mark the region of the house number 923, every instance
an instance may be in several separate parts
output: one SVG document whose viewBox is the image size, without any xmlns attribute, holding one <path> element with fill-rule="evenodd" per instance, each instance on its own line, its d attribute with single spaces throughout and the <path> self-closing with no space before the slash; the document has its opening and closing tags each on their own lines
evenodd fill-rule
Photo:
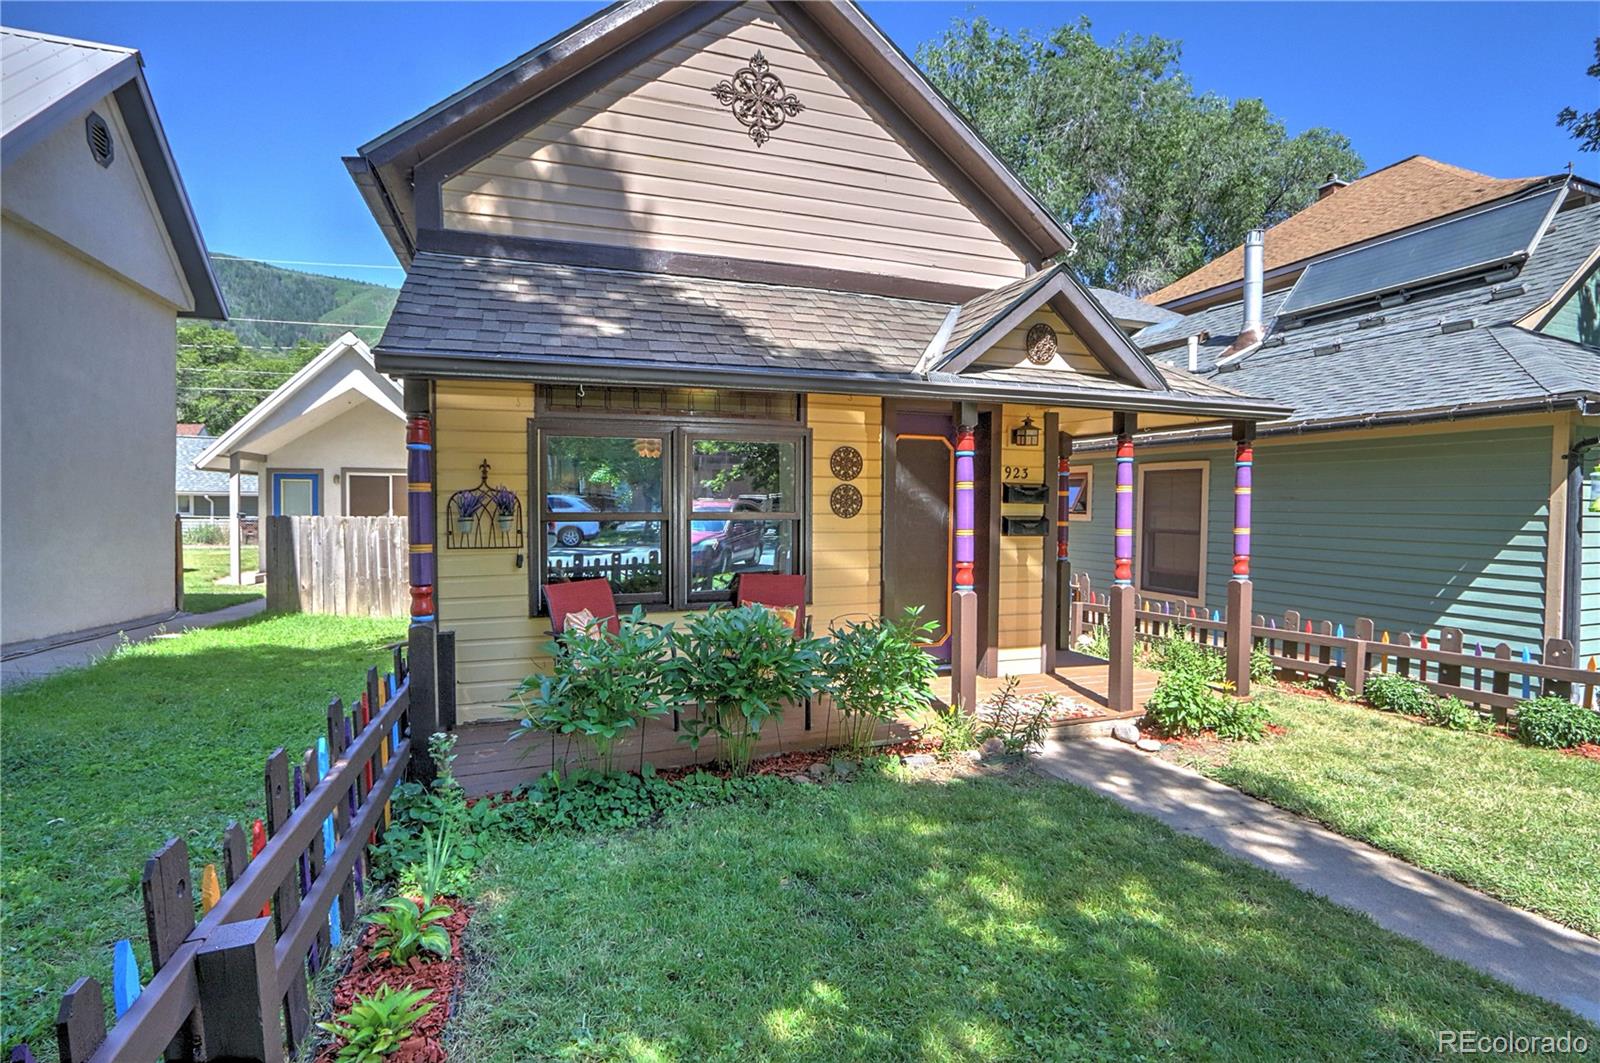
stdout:
<svg viewBox="0 0 1600 1063">
<path fill-rule="evenodd" d="M 1003 467 L 1003 479 L 1009 481 L 1025 481 L 1030 479 L 1031 467 L 1007 465 Z"/>
</svg>

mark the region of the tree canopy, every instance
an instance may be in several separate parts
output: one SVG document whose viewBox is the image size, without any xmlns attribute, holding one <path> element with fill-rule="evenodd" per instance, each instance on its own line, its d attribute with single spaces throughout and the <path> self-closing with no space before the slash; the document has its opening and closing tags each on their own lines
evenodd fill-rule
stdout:
<svg viewBox="0 0 1600 1063">
<path fill-rule="evenodd" d="M 233 332 L 222 328 L 197 324 L 179 324 L 177 331 L 177 421 L 204 423 L 207 433 L 219 436 L 315 355 L 320 348 L 312 341 L 302 340 L 295 348 L 280 355 L 257 352 L 245 347 Z"/>
<path fill-rule="evenodd" d="M 1568 130 L 1572 137 L 1579 141 L 1579 150 L 1587 152 L 1600 152 L 1600 107 L 1585 112 L 1569 106 L 1562 109 L 1557 116 L 1557 124 Z M 1591 78 L 1600 78 L 1600 36 L 1594 41 L 1595 61 L 1586 69 L 1586 75 Z"/>
<path fill-rule="evenodd" d="M 1135 294 L 1153 291 L 1241 243 L 1250 227 L 1274 224 L 1308 205 L 1330 173 L 1354 177 L 1365 165 L 1344 135 L 1318 126 L 1292 137 L 1261 99 L 1230 100 L 1196 91 L 1180 69 L 1181 44 L 1161 37 L 1124 36 L 1108 47 L 1094 40 L 1087 18 L 1058 28 L 1042 38 L 1025 31 L 1013 34 L 982 19 L 956 20 L 943 36 L 918 48 L 917 61 L 932 80 L 1074 234 L 1079 244 L 1071 262 L 1086 282 Z"/>
</svg>

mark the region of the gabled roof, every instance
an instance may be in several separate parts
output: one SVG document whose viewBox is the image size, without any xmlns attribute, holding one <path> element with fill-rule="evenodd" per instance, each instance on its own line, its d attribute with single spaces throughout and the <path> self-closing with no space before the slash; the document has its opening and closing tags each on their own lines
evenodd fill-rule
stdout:
<svg viewBox="0 0 1600 1063">
<path fill-rule="evenodd" d="M 220 437 L 210 441 L 193 463 L 197 469 L 227 471 L 231 454 L 259 455 L 271 452 L 361 404 L 368 402 L 404 423 L 401 387 L 375 369 L 373 354 L 364 342 L 347 331 L 288 379 Z"/>
<path fill-rule="evenodd" d="M 516 112 L 627 46 L 643 43 L 658 53 L 738 4 L 724 0 L 624 0 L 606 8 L 366 144 L 344 162 L 400 260 L 408 263 L 417 248 L 418 219 L 412 179 L 416 167 L 496 122 L 506 125 L 508 141 L 515 138 Z M 1032 245 L 1036 262 L 1043 262 L 1074 247 L 1068 231 L 869 18 L 851 0 L 772 0 L 772 6 L 784 19 L 825 36 L 874 83 L 875 88 L 954 163 Z"/>
<path fill-rule="evenodd" d="M 1158 323 L 1181 318 L 1181 314 L 1146 301 L 1110 289 L 1091 287 L 1089 291 L 1107 312 L 1121 327 L 1132 330 Z"/>
<path fill-rule="evenodd" d="M 1416 155 L 1370 173 L 1320 199 L 1266 231 L 1264 246 L 1265 268 L 1269 276 L 1330 252 L 1496 200 L 1553 180 L 1548 177 L 1499 179 Z M 1177 309 L 1173 304 L 1240 283 L 1243 271 L 1242 244 L 1145 298 L 1148 302 Z"/>
<path fill-rule="evenodd" d="M 176 492 L 180 494 L 226 494 L 229 490 L 228 474 L 224 471 L 203 471 L 196 468 L 195 462 L 216 439 L 212 436 L 201 434 L 184 434 L 180 432 L 176 438 L 176 465 L 175 472 Z M 243 474 L 241 478 L 241 494 L 254 495 L 258 493 L 257 479 L 254 474 Z"/>
<path fill-rule="evenodd" d="M 1286 414 L 1287 408 L 1245 396 L 1218 382 L 1196 381 L 1181 373 L 1154 374 L 1157 384 L 1057 370 L 1026 374 L 919 367 L 918 363 L 957 308 L 954 304 L 811 288 L 421 252 L 413 264 L 377 351 L 378 367 L 388 373 L 650 386 L 685 384 L 746 389 L 930 396 L 980 401 L 1013 400 L 1247 419 Z M 1108 320 L 1089 330 L 1090 315 L 1103 314 L 1086 291 L 1054 268 L 1027 280 L 1020 298 L 1050 301 L 1099 357 L 1108 337 L 1130 343 Z M 988 333 L 1018 302 L 1018 285 L 1006 285 L 1010 296 L 990 301 L 978 334 Z"/>
<path fill-rule="evenodd" d="M 1133 338 L 1162 362 L 1184 363 L 1186 336 L 1201 336 L 1199 370 L 1207 377 L 1250 393 L 1271 395 L 1294 408 L 1293 416 L 1272 428 L 1340 424 L 1442 412 L 1456 416 L 1575 403 L 1600 404 L 1600 352 L 1517 325 L 1589 264 L 1600 242 L 1600 203 L 1591 202 L 1558 212 L 1518 273 L 1489 282 L 1482 277 L 1466 278 L 1387 307 L 1367 306 L 1322 318 L 1300 327 L 1286 328 L 1278 313 L 1288 290 L 1266 293 L 1262 316 L 1268 323 L 1266 339 L 1226 371 L 1218 373 L 1217 362 L 1237 337 L 1244 315 L 1238 299 L 1142 331 Z"/>
<path fill-rule="evenodd" d="M 143 76 L 141 57 L 136 50 L 0 26 L 0 167 L 7 167 L 67 121 L 83 118 L 94 102 L 110 94 L 115 100 L 196 304 L 192 311 L 181 311 L 179 316 L 221 320 L 228 316 L 225 301 L 212 270 L 206 248 Z"/>
</svg>

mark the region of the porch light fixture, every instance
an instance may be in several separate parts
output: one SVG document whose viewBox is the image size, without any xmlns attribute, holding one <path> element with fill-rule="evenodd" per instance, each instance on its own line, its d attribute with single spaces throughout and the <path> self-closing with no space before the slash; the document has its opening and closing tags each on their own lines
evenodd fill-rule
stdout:
<svg viewBox="0 0 1600 1063">
<path fill-rule="evenodd" d="M 1025 416 L 1023 423 L 1011 431 L 1011 440 L 1014 445 L 1021 447 L 1032 447 L 1040 445 L 1041 433 L 1039 428 L 1035 426 L 1030 416 Z"/>
</svg>

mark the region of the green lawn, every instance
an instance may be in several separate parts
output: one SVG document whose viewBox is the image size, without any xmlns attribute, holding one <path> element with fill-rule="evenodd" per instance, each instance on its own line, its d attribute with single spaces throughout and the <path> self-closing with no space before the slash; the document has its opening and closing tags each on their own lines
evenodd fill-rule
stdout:
<svg viewBox="0 0 1600 1063">
<path fill-rule="evenodd" d="M 298 755 L 324 731 L 328 698 L 358 696 L 366 667 L 390 662 L 383 645 L 402 636 L 404 621 L 274 614 L 132 646 L 85 669 L 60 674 L 6 693 L 0 763 L 0 803 L 5 811 L 0 861 L 0 1046 L 25 1038 L 42 1059 L 55 1056 L 52 1026 L 59 996 L 79 975 L 95 974 L 110 995 L 110 949 L 115 938 L 130 937 L 147 965 L 139 883 L 144 859 L 173 835 L 186 837 L 196 868 L 217 857 L 221 832 L 230 818 L 247 821 L 262 814 L 263 759 L 279 744 Z"/>
<path fill-rule="evenodd" d="M 185 544 L 184 549 L 184 610 L 193 613 L 205 613 L 262 597 L 265 593 L 265 584 L 253 584 L 240 587 L 218 587 L 215 582 L 229 574 L 229 548 L 225 546 L 212 546 Z M 252 571 L 258 568 L 258 546 L 241 546 L 241 571 Z"/>
<path fill-rule="evenodd" d="M 1263 872 L 1080 789 L 1019 772 L 947 783 L 871 777 L 844 786 L 795 787 L 777 798 L 696 811 L 656 829 L 496 845 L 484 872 L 469 941 L 475 964 L 449 1036 L 452 1058 L 466 1060 L 796 1060 L 1339 1059 L 1431 1057 L 1438 1029 L 1584 1032 L 1600 1047 L 1600 1032 L 1555 1007 L 1513 991 Z"/>
<path fill-rule="evenodd" d="M 1240 743 L 1180 757 L 1216 779 L 1492 895 L 1591 934 L 1600 933 L 1600 763 L 1502 740 L 1427 726 L 1363 706 L 1269 690 L 1259 695 L 1288 733 L 1258 744 Z"/>
</svg>

